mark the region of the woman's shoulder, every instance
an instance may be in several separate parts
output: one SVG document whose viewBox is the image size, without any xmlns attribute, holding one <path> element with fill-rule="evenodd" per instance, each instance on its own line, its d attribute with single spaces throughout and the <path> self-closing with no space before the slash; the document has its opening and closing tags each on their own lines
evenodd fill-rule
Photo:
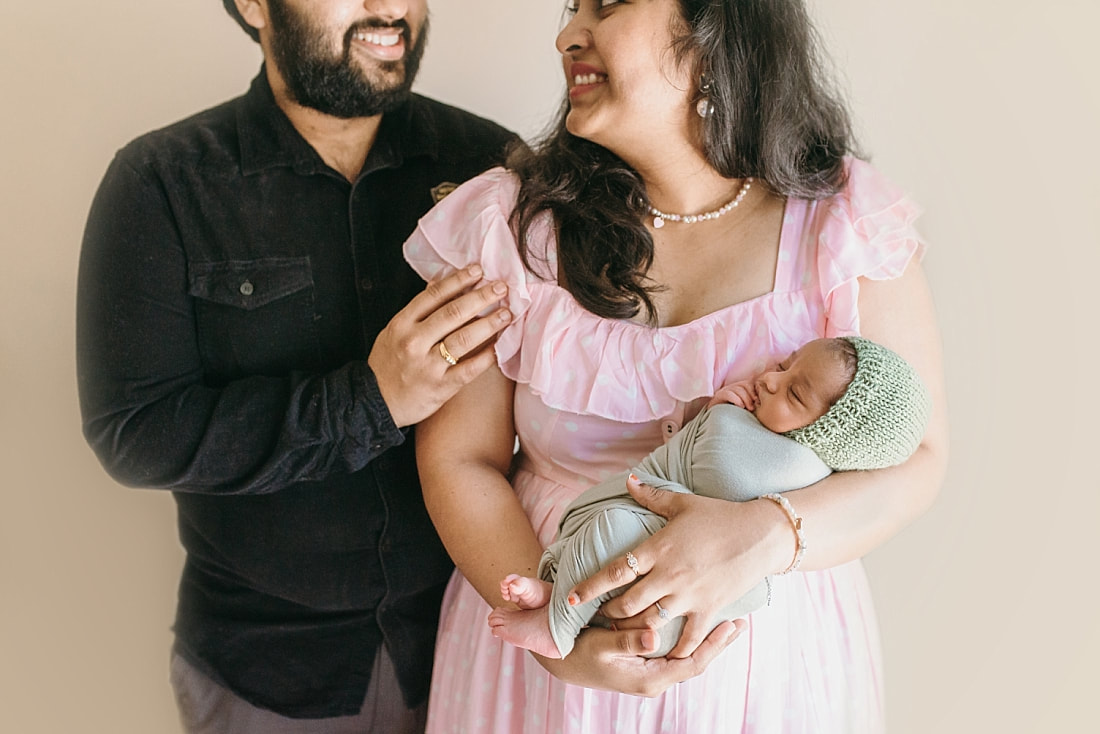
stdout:
<svg viewBox="0 0 1100 734">
<path fill-rule="evenodd" d="M 826 305 L 828 326 L 827 335 L 858 333 L 859 316 L 858 307 L 859 279 L 886 280 L 899 278 L 913 261 L 921 261 L 927 245 L 915 225 L 922 211 L 903 190 L 868 162 L 852 157 L 845 160 L 845 181 L 841 190 L 831 197 L 807 204 L 809 215 L 799 241 L 801 258 L 799 267 L 806 283 L 813 284 Z"/>
<path fill-rule="evenodd" d="M 831 200 L 834 206 L 842 207 L 857 215 L 866 215 L 887 210 L 904 205 L 907 209 L 911 209 L 915 214 L 919 214 L 919 209 L 902 189 L 870 162 L 853 156 L 847 156 L 844 161 L 844 186 Z"/>
<path fill-rule="evenodd" d="M 441 195 L 436 205 L 421 219 L 421 224 L 434 224 L 456 219 L 463 220 L 471 214 L 487 214 L 507 217 L 514 207 L 519 187 L 519 181 L 514 173 L 502 167 L 494 167 L 472 178 Z"/>
<path fill-rule="evenodd" d="M 464 183 L 445 195 L 437 205 L 420 219 L 416 228 L 404 245 L 403 252 L 406 260 L 422 278 L 431 280 L 476 262 L 482 266 L 487 278 L 523 282 L 523 272 L 509 220 L 517 187 L 515 176 L 501 168 L 494 168 Z"/>
<path fill-rule="evenodd" d="M 923 240 L 916 230 L 916 221 L 922 213 L 920 208 L 903 190 L 868 162 L 849 156 L 845 161 L 845 179 L 842 189 L 831 197 L 809 204 L 813 212 L 809 233 L 819 247 L 818 256 L 846 261 L 882 258 L 899 249 L 910 250 L 915 243 L 923 251 Z"/>
</svg>

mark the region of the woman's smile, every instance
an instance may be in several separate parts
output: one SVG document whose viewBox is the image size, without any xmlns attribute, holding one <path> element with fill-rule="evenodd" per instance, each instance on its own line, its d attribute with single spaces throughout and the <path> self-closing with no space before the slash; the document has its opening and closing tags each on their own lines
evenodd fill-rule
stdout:
<svg viewBox="0 0 1100 734">
<path fill-rule="evenodd" d="M 597 68 L 588 64 L 577 62 L 569 65 L 569 95 L 571 100 L 576 98 L 607 82 L 608 77 Z"/>
</svg>

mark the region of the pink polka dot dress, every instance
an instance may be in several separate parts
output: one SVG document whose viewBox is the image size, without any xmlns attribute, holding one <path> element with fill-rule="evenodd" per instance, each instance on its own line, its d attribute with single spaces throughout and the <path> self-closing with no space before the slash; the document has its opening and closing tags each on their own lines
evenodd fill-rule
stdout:
<svg viewBox="0 0 1100 734">
<path fill-rule="evenodd" d="M 858 279 L 896 279 L 924 247 L 913 226 L 918 209 L 868 164 L 851 158 L 847 189 L 826 201 L 787 201 L 772 292 L 679 326 L 659 328 L 598 317 L 584 310 L 556 281 L 555 245 L 548 220 L 539 223 L 531 238 L 537 274 L 524 270 L 508 222 L 519 184 L 510 173 L 498 168 L 464 184 L 426 215 L 405 246 L 406 259 L 425 279 L 479 261 L 489 279 L 509 282 L 509 306 L 516 318 L 496 343 L 499 366 L 516 385 L 514 418 L 521 452 L 513 486 L 543 546 L 552 542 L 562 510 L 584 489 L 636 463 L 697 413 L 720 384 L 749 376 L 813 338 L 859 333 Z M 876 619 L 862 563 L 854 562 L 828 570 L 774 577 L 772 604 L 748 616 L 748 629 L 709 666 L 705 673 L 650 699 L 566 685 L 551 676 L 526 652 L 491 636 L 486 620 L 490 608 L 456 570 L 444 598 L 429 709 L 428 731 L 437 734 L 677 733 L 692 734 L 719 732 L 854 734 L 883 731 L 882 669 Z"/>
</svg>

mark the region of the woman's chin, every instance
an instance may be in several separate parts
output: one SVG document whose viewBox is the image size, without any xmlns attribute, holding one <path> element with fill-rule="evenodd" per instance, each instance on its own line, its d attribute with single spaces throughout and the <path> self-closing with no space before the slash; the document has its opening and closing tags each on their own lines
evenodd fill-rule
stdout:
<svg viewBox="0 0 1100 734">
<path fill-rule="evenodd" d="M 599 144 L 603 144 L 597 139 L 599 126 L 595 122 L 591 113 L 586 110 L 579 110 L 575 108 L 570 110 L 565 121 L 565 127 L 568 132 L 575 136 Z"/>
</svg>

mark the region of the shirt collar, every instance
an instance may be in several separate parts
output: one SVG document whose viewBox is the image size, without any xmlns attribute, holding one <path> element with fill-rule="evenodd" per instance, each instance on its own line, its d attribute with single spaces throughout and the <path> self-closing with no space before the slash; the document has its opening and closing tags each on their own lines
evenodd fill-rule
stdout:
<svg viewBox="0 0 1100 734">
<path fill-rule="evenodd" d="M 313 148 L 297 131 L 277 104 L 267 79 L 266 69 L 262 66 L 238 108 L 237 117 L 242 173 L 248 176 L 275 167 L 289 167 L 303 175 L 332 172 Z M 376 170 L 399 167 L 404 159 L 419 156 L 438 157 L 438 131 L 422 99 L 416 94 L 399 107 L 384 115 L 377 137 L 364 166 L 361 176 Z"/>
</svg>

